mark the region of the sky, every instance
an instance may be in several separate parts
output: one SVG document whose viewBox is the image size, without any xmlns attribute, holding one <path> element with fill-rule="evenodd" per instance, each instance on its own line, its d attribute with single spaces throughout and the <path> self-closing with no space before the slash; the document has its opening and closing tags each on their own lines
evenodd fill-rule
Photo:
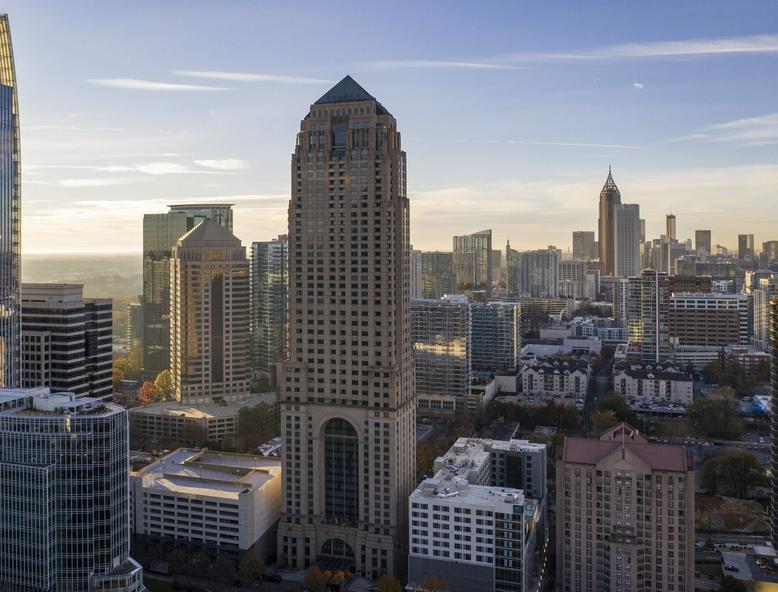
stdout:
<svg viewBox="0 0 778 592">
<path fill-rule="evenodd" d="M 509 239 L 513 248 L 570 247 L 572 230 L 596 230 L 598 197 L 610 164 L 624 203 L 639 203 L 649 237 L 659 237 L 667 213 L 676 213 L 679 238 L 693 237 L 694 228 L 712 228 L 713 242 L 735 247 L 737 233 L 755 233 L 756 244 L 778 238 L 778 6 L 771 1 L 601 2 L 516 1 L 268 2 L 256 0 L 68 0 L 6 0 L 0 8 L 9 14 L 15 54 L 22 129 L 23 191 L 23 253 L 140 252 L 143 213 L 163 212 L 170 203 L 200 201 L 235 203 L 235 234 L 246 244 L 285 233 L 291 157 L 299 124 L 313 102 L 348 73 L 395 115 L 407 155 L 412 244 L 419 249 L 451 249 L 451 236 L 492 228 L 496 249 Z"/>
</svg>

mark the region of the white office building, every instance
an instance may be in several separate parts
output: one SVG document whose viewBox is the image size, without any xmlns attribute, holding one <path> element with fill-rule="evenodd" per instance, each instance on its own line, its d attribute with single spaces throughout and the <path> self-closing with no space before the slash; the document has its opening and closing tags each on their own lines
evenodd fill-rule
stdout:
<svg viewBox="0 0 778 592">
<path fill-rule="evenodd" d="M 206 449 L 180 448 L 161 459 L 131 474 L 132 512 L 132 529 L 135 534 L 158 540 L 178 540 L 201 546 L 242 552 L 253 547 L 262 558 L 275 552 L 276 528 L 281 512 L 281 462 L 279 458 L 210 451 Z"/>
<path fill-rule="evenodd" d="M 78 398 L 72 393 L 50 393 L 47 388 L 0 390 L 0 544 L 0 590 L 32 592 L 64 591 L 117 592 L 140 592 L 144 590 L 141 567 L 129 555 L 129 457 L 127 412 L 122 407 L 89 397 Z"/>
<path fill-rule="evenodd" d="M 465 479 L 450 472 L 441 471 L 434 477 L 423 481 L 409 497 L 410 547 L 408 581 L 411 586 L 421 584 L 427 577 L 437 577 L 439 581 L 445 581 L 450 592 L 495 591 L 510 591 L 521 592 L 532 589 L 533 580 L 536 575 L 534 562 L 536 535 L 540 514 L 538 502 L 526 497 L 521 489 L 472 485 Z"/>
</svg>

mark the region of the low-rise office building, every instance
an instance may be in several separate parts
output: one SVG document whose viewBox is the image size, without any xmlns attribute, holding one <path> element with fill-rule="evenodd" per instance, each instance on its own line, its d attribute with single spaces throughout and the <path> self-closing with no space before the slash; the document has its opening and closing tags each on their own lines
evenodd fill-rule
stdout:
<svg viewBox="0 0 778 592">
<path fill-rule="evenodd" d="M 672 403 L 686 406 L 693 402 L 693 379 L 689 372 L 678 367 L 669 362 L 665 364 L 617 364 L 614 368 L 614 389 L 629 400 L 644 400 L 650 403 Z"/>
<path fill-rule="evenodd" d="M 154 403 L 129 409 L 131 437 L 134 442 L 145 441 L 154 441 L 168 445 L 184 445 L 198 440 L 200 445 L 209 442 L 231 442 L 236 434 L 240 409 L 255 406 L 261 403 L 276 405 L 276 393 L 265 393 L 252 396 L 241 401 L 232 401 L 221 404 L 188 404 L 176 401 Z"/>
<path fill-rule="evenodd" d="M 238 552 L 254 549 L 260 557 L 266 558 L 275 551 L 276 528 L 281 512 L 281 462 L 279 458 L 181 448 L 130 475 L 130 484 L 132 508 L 131 527 L 134 534 L 157 540 L 178 540 L 197 545 Z"/>
</svg>

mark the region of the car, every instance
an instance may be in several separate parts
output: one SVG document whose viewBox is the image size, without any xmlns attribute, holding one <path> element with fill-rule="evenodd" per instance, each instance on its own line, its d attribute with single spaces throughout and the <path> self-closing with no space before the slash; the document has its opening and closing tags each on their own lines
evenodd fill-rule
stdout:
<svg viewBox="0 0 778 592">
<path fill-rule="evenodd" d="M 266 581 L 272 583 L 282 583 L 283 580 L 282 577 L 276 574 L 263 574 L 262 577 L 262 581 Z"/>
<path fill-rule="evenodd" d="M 732 564 L 725 564 L 724 567 L 725 570 L 728 571 L 738 572 L 739 570 L 740 569 L 736 566 Z"/>
</svg>

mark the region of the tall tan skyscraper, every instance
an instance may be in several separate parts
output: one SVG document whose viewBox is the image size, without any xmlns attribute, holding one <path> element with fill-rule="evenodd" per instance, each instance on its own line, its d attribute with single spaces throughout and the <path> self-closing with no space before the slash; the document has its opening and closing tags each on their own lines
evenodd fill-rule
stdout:
<svg viewBox="0 0 778 592">
<path fill-rule="evenodd" d="M 211 402 L 215 398 L 234 399 L 248 394 L 250 389 L 250 345 L 249 262 L 241 242 L 225 227 L 211 220 L 205 220 L 178 240 L 174 248 L 170 265 L 170 366 L 176 397 L 184 402 L 197 403 Z"/>
<path fill-rule="evenodd" d="M 616 205 L 621 204 L 621 197 L 620 192 L 614 181 L 609 167 L 608 176 L 600 194 L 598 228 L 599 253 L 601 276 L 615 276 L 614 215 L 613 210 Z"/>
<path fill-rule="evenodd" d="M 673 214 L 668 214 L 666 217 L 666 235 L 667 239 L 673 241 L 677 240 L 676 221 L 676 216 Z"/>
<path fill-rule="evenodd" d="M 405 157 L 394 117 L 348 75 L 312 105 L 302 122 L 292 160 L 292 190 L 289 212 L 289 359 L 279 365 L 279 397 L 283 436 L 284 503 L 279 532 L 279 553 L 298 569 L 313 564 L 353 569 L 355 573 L 376 579 L 383 571 L 403 576 L 407 547 L 407 499 L 415 484 L 415 422 L 414 371 L 410 337 L 409 274 L 409 202 L 406 196 Z"/>
</svg>

